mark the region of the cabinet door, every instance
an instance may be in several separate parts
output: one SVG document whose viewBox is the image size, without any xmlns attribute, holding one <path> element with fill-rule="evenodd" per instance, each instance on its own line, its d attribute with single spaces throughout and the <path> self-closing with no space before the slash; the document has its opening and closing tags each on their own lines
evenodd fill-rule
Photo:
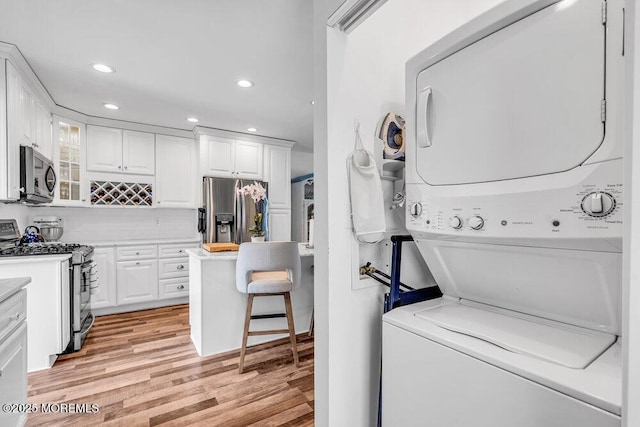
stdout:
<svg viewBox="0 0 640 427">
<path fill-rule="evenodd" d="M 241 178 L 261 180 L 263 176 L 263 144 L 244 141 L 236 141 L 235 150 L 235 168 L 236 176 Z"/>
<path fill-rule="evenodd" d="M 117 303 L 116 294 L 117 296 L 116 283 L 116 271 L 114 247 L 94 248 L 93 260 L 97 263 L 97 273 L 98 279 L 97 283 L 91 283 L 92 294 L 91 297 L 91 309 L 115 306 Z"/>
<path fill-rule="evenodd" d="M 45 106 L 41 102 L 36 102 L 36 132 L 35 139 L 36 149 L 49 159 L 53 159 L 53 154 L 51 118 L 51 114 Z"/>
<path fill-rule="evenodd" d="M 269 183 L 268 191 L 269 207 L 275 209 L 291 209 L 291 185 L 290 148 L 286 147 L 272 146 L 265 146 L 265 180 Z"/>
<path fill-rule="evenodd" d="M 124 130 L 123 133 L 123 170 L 125 173 L 151 175 L 155 174 L 155 135 L 148 133 Z"/>
<path fill-rule="evenodd" d="M 6 173 L 0 173 L 0 199 L 5 200 L 17 200 L 20 196 L 19 169 L 20 123 L 20 78 L 13 66 L 7 61 L 0 61 L 1 67 L 0 73 L 1 81 L 5 82 L 5 69 L 6 71 L 6 93 L 4 85 L 0 85 L 0 113 L 7 118 L 5 129 L 3 121 L 0 118 L 0 143 L 4 143 L 4 135 L 7 134 L 7 150 L 0 150 L 0 164 L 3 168 L 6 167 Z"/>
<path fill-rule="evenodd" d="M 20 112 L 21 122 L 20 126 L 21 136 L 21 145 L 34 146 L 35 142 L 35 98 L 33 93 L 29 87 L 23 79 L 20 79 Z"/>
<path fill-rule="evenodd" d="M 118 129 L 89 125 L 87 128 L 87 170 L 93 171 L 112 172 L 122 172 L 122 130 Z"/>
<path fill-rule="evenodd" d="M 269 209 L 269 241 L 291 241 L 291 211 L 287 210 Z"/>
<path fill-rule="evenodd" d="M 27 326 L 24 321 L 21 327 L 16 330 L 0 347 L 0 386 L 3 404 L 27 404 Z M 0 411 L 0 425 L 5 426 L 17 426 L 24 425 L 26 418 L 26 412 L 20 411 L 13 412 L 9 411 Z"/>
<path fill-rule="evenodd" d="M 117 262 L 117 304 L 121 305 L 154 300 L 158 299 L 158 264 L 157 260 L 143 260 L 139 261 Z"/>
<path fill-rule="evenodd" d="M 86 149 L 85 128 L 84 124 L 56 116 L 54 120 L 53 131 L 53 160 L 56 167 L 58 179 L 54 199 L 54 205 L 65 206 L 89 206 L 89 182 L 85 179 L 86 163 Z"/>
<path fill-rule="evenodd" d="M 229 139 L 209 137 L 205 137 L 205 148 L 204 152 L 205 158 L 203 174 L 207 176 L 222 177 L 230 177 L 234 176 L 235 146 L 235 141 Z"/>
<path fill-rule="evenodd" d="M 157 207 L 176 208 L 194 208 L 196 201 L 196 188 L 200 188 L 196 173 L 196 149 L 194 140 L 161 135 L 157 135 L 156 178 L 156 199 L 155 203 Z"/>
</svg>

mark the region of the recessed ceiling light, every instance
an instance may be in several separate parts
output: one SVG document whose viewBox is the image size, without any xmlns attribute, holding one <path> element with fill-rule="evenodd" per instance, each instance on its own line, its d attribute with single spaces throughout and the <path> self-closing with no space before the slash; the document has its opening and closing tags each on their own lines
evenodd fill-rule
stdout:
<svg viewBox="0 0 640 427">
<path fill-rule="evenodd" d="M 104 73 L 113 73 L 115 72 L 115 68 L 112 67 L 104 64 L 97 63 L 93 65 L 93 68 L 97 71 Z"/>
<path fill-rule="evenodd" d="M 314 105 L 315 103 L 315 101 L 313 100 L 309 102 L 311 103 L 309 104 Z"/>
<path fill-rule="evenodd" d="M 199 120 L 198 119 L 193 117 L 189 117 L 188 119 L 187 117 L 187 121 L 188 121 L 192 123 L 197 123 Z"/>
<path fill-rule="evenodd" d="M 103 104 L 105 108 L 112 110 L 117 110 L 120 108 L 117 105 L 109 103 L 104 103 L 106 104 Z"/>
<path fill-rule="evenodd" d="M 249 132 L 256 132 L 259 130 L 256 128 L 251 127 L 246 130 Z"/>
<path fill-rule="evenodd" d="M 247 80 L 241 79 L 243 80 L 239 80 L 235 83 L 240 87 L 245 88 L 249 88 L 254 86 L 254 82 Z"/>
</svg>

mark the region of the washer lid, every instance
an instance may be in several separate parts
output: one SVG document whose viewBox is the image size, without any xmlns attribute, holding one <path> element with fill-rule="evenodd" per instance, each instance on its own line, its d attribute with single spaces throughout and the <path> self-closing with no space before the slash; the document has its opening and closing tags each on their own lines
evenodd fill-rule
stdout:
<svg viewBox="0 0 640 427">
<path fill-rule="evenodd" d="M 561 323 L 469 302 L 463 302 L 443 305 L 416 313 L 415 316 L 425 319 L 442 328 L 486 341 L 511 352 L 530 356 L 570 368 L 583 369 L 603 353 L 615 342 L 616 336 L 612 334 L 602 333 Z"/>
<path fill-rule="evenodd" d="M 602 23 L 602 2 L 579 0 L 574 3 L 560 2 L 536 12 L 473 43 L 425 69 L 417 77 L 416 110 L 415 130 L 416 140 L 417 172 L 424 181 L 432 185 L 444 185 L 487 182 L 562 172 L 582 165 L 600 146 L 604 137 L 602 110 L 605 93 L 605 27 Z"/>
</svg>

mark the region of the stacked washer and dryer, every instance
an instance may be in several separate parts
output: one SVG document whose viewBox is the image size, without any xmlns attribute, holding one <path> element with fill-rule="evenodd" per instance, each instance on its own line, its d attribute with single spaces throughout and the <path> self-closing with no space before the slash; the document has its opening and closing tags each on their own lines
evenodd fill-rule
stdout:
<svg viewBox="0 0 640 427">
<path fill-rule="evenodd" d="M 382 426 L 600 427 L 620 426 L 622 391 L 621 323 L 621 286 L 623 216 L 622 133 L 624 82 L 623 2 L 619 0 L 510 0 L 500 4 L 417 54 L 406 65 L 407 137 L 407 226 L 443 293 L 442 298 L 395 309 L 383 317 Z"/>
</svg>

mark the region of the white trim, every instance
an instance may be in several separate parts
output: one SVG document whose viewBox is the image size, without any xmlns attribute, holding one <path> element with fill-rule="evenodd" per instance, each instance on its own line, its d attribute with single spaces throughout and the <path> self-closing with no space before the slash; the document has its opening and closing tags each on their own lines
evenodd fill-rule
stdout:
<svg viewBox="0 0 640 427">
<path fill-rule="evenodd" d="M 327 25 L 333 28 L 336 28 L 346 33 L 350 33 L 354 29 L 361 23 L 363 22 L 381 6 L 387 1 L 385 0 L 345 0 L 332 15 L 328 18 Z"/>
<path fill-rule="evenodd" d="M 195 126 L 193 132 L 193 133 L 199 140 L 199 137 L 204 135 L 246 141 L 255 142 L 265 144 L 282 146 L 287 147 L 293 147 L 297 142 L 287 140 L 268 137 L 258 135 L 248 134 L 226 130 L 199 126 Z"/>
<path fill-rule="evenodd" d="M 4 42 L 0 42 L 0 56 L 9 60 L 23 78 L 27 81 L 31 88 L 35 90 L 37 97 L 44 100 L 49 109 L 55 108 L 55 102 L 47 90 L 24 57 L 21 53 L 16 45 L 9 44 Z"/>
</svg>

